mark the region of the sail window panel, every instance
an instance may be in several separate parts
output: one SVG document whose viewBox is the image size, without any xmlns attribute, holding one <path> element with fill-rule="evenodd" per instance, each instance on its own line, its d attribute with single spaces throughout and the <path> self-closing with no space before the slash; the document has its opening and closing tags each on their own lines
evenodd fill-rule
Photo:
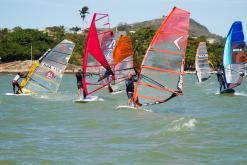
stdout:
<svg viewBox="0 0 247 165">
<path fill-rule="evenodd" d="M 245 63 L 246 56 L 245 55 L 244 49 L 245 45 L 244 43 L 238 44 L 233 44 L 233 42 L 231 47 L 232 57 L 232 63 L 234 64 L 238 64 Z"/>
<path fill-rule="evenodd" d="M 181 63 L 183 58 L 181 56 L 177 55 L 171 54 L 155 51 L 149 51 L 147 55 L 143 65 L 145 66 L 149 66 L 157 68 L 160 68 L 166 70 L 174 71 L 179 72 L 181 67 Z"/>
<path fill-rule="evenodd" d="M 64 65 L 66 65 L 69 59 L 71 54 L 65 54 L 54 51 L 53 51 L 47 55 L 44 60 L 50 60 L 58 63 Z"/>
<path fill-rule="evenodd" d="M 26 88 L 34 92 L 40 93 L 44 93 L 49 92 L 49 90 L 44 88 L 45 87 L 40 86 L 40 84 L 38 84 L 35 82 L 31 80 L 26 84 Z"/>
<path fill-rule="evenodd" d="M 146 69 L 142 69 L 141 82 L 142 83 L 149 84 L 153 86 L 157 86 L 159 88 L 163 88 L 165 90 L 169 90 L 176 91 L 178 90 L 177 86 L 179 81 L 179 76 L 168 72 L 161 72 L 156 70 L 145 68 Z"/>
<path fill-rule="evenodd" d="M 188 17 L 189 13 L 188 15 L 184 15 L 184 12 L 183 15 L 181 15 L 175 11 L 174 15 L 172 17 L 168 18 L 168 19 L 163 29 L 162 30 L 162 31 L 170 33 L 179 32 L 183 32 L 187 34 L 188 30 L 188 27 L 189 21 Z"/>
<path fill-rule="evenodd" d="M 186 46 L 187 38 L 183 33 L 179 35 L 180 34 L 175 33 L 171 34 L 164 33 L 160 33 L 155 40 L 156 41 L 152 44 L 152 48 L 160 50 L 162 50 L 170 52 L 174 54 L 180 55 L 184 55 L 185 49 L 186 51 Z"/>
<path fill-rule="evenodd" d="M 116 91 L 116 89 L 120 90 L 124 90 L 125 88 L 125 84 L 124 86 L 125 80 L 128 76 L 129 72 L 132 75 L 136 75 L 136 73 L 133 67 L 134 66 L 133 57 L 134 56 L 131 56 L 127 57 L 120 62 L 116 65 L 115 66 L 114 72 L 115 76 L 115 80 L 110 84 L 115 85 L 111 87 L 114 89 L 114 87 Z"/>
<path fill-rule="evenodd" d="M 96 27 L 98 33 L 103 32 L 109 29 L 110 27 L 109 21 L 109 17 L 108 14 L 101 14 L 97 13 L 95 19 L 94 23 Z"/>
<path fill-rule="evenodd" d="M 208 66 L 208 59 L 206 58 L 198 58 L 198 63 L 200 64 L 204 64 Z"/>
<path fill-rule="evenodd" d="M 138 91 L 137 91 L 139 98 L 138 96 L 139 102 L 143 103 L 147 103 L 151 100 L 155 102 L 156 101 L 161 101 L 170 97 L 172 93 L 165 91 L 153 88 L 140 84 L 138 87 Z"/>
<path fill-rule="evenodd" d="M 226 79 L 227 83 L 237 83 L 240 75 L 240 73 L 244 73 L 245 71 L 244 66 L 246 65 L 244 64 L 230 64 L 225 67 L 225 71 Z"/>
<path fill-rule="evenodd" d="M 56 52 L 66 54 L 71 54 L 75 45 L 74 44 L 66 43 L 60 43 L 60 44 L 53 48 L 52 52 Z"/>
<path fill-rule="evenodd" d="M 103 86 L 107 85 L 111 80 L 111 78 L 109 77 L 101 80 L 101 78 L 106 71 L 106 69 L 95 60 L 94 59 L 90 53 L 88 53 L 88 60 L 89 58 L 86 69 L 87 74 L 86 78 L 86 82 L 88 93 L 90 93 L 96 90 L 97 90 Z"/>
<path fill-rule="evenodd" d="M 113 59 L 113 54 L 112 56 L 113 49 L 115 45 L 116 42 L 114 38 L 113 33 L 111 30 L 107 30 L 109 31 L 105 31 L 98 33 L 98 37 L 100 45 L 100 49 L 101 49 L 108 63 L 112 63 Z"/>
<path fill-rule="evenodd" d="M 115 70 L 118 71 L 132 69 L 133 67 L 133 56 L 128 57 L 126 58 L 115 66 Z"/>
<path fill-rule="evenodd" d="M 32 79 L 27 83 L 26 88 L 34 92 L 38 92 L 40 93 L 47 92 L 51 90 L 57 91 L 58 85 L 55 84 L 45 80 L 40 77 L 36 75 L 33 75 Z M 43 88 L 41 88 L 37 87 L 39 86 Z"/>
<path fill-rule="evenodd" d="M 199 69 L 208 69 L 209 71 L 209 67 L 208 63 L 199 63 Z"/>
<path fill-rule="evenodd" d="M 208 56 L 207 53 L 206 47 L 201 47 L 200 49 L 199 47 L 198 54 L 199 54 L 198 58 L 203 58 L 204 56 Z"/>
</svg>

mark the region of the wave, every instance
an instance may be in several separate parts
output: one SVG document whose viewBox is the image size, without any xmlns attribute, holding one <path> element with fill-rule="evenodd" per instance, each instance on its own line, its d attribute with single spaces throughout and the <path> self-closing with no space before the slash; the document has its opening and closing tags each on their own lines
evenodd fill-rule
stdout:
<svg viewBox="0 0 247 165">
<path fill-rule="evenodd" d="M 247 96 L 247 94 L 245 93 L 239 92 L 235 92 L 234 95 L 237 96 Z"/>
<path fill-rule="evenodd" d="M 196 126 L 197 120 L 193 118 L 194 119 L 186 119 L 183 117 L 181 118 L 180 118 L 177 120 L 172 121 L 171 126 L 171 128 L 168 128 L 168 131 L 176 132 L 179 131 L 184 131 L 193 129 Z"/>
<path fill-rule="evenodd" d="M 69 101 L 73 100 L 73 98 L 72 94 L 68 93 L 64 92 L 66 93 L 51 93 L 36 95 L 34 95 L 35 98 L 42 99 L 49 101 Z"/>
</svg>

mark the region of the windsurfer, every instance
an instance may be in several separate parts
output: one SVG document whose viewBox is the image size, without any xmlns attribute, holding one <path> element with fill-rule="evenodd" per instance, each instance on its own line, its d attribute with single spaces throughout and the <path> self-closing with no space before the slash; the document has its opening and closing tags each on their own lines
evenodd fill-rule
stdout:
<svg viewBox="0 0 247 165">
<path fill-rule="evenodd" d="M 217 78 L 220 85 L 220 92 L 222 92 L 222 86 L 225 90 L 224 84 L 223 71 L 223 70 L 222 66 L 220 66 L 217 71 Z"/>
<path fill-rule="evenodd" d="M 128 75 L 127 79 L 125 81 L 126 88 L 126 92 L 128 97 L 128 106 L 132 105 L 130 104 L 135 104 L 133 100 L 134 86 L 134 82 L 138 81 L 137 80 L 137 77 L 132 76 L 131 72 L 129 72 Z"/>
<path fill-rule="evenodd" d="M 239 78 L 237 82 L 237 83 L 234 84 L 230 84 L 229 87 L 231 89 L 236 87 L 240 85 L 242 82 L 245 75 L 243 72 L 240 72 Z"/>
<path fill-rule="evenodd" d="M 79 99 L 81 91 L 83 92 L 83 99 L 85 99 L 86 95 L 85 90 L 84 92 L 82 80 L 83 76 L 84 75 L 82 70 L 80 68 L 76 74 L 75 74 L 77 81 L 77 90 L 78 88 L 77 93 Z"/>
<path fill-rule="evenodd" d="M 20 86 L 18 82 L 19 79 L 21 78 L 25 78 L 26 76 L 20 73 L 17 73 L 17 74 L 12 81 L 13 91 L 14 94 L 20 94 L 20 92 L 23 93 L 23 91 L 22 91 Z M 15 93 L 15 86 L 19 87 L 18 88 L 18 89 Z"/>
<path fill-rule="evenodd" d="M 104 71 L 104 75 L 101 73 L 100 72 L 99 77 L 98 82 L 103 80 L 106 79 L 108 80 L 110 75 L 113 75 L 112 71 L 110 70 L 112 69 L 106 69 L 105 73 Z"/>
</svg>

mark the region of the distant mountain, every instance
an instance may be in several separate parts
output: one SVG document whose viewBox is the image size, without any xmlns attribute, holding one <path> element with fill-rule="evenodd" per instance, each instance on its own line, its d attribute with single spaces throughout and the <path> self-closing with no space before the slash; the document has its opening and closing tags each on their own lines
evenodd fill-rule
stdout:
<svg viewBox="0 0 247 165">
<path fill-rule="evenodd" d="M 224 40 L 224 38 L 218 35 L 212 33 L 204 26 L 192 19 L 190 19 L 190 29 L 189 34 L 191 37 L 195 37 L 204 36 L 208 38 L 212 38 L 219 42 L 225 41 Z M 161 24 L 164 19 L 165 18 L 159 18 L 157 19 L 149 20 L 147 21 L 134 23 L 132 24 L 128 24 L 124 23 L 118 25 L 119 30 L 123 30 L 134 31 L 141 27 L 145 26 L 149 26 L 155 29 L 157 29 Z"/>
</svg>

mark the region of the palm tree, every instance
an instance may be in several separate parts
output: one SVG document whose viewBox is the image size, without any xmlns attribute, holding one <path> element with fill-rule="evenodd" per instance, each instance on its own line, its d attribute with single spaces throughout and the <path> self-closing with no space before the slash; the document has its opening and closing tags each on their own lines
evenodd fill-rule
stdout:
<svg viewBox="0 0 247 165">
<path fill-rule="evenodd" d="M 83 30 L 84 28 L 84 20 L 86 16 L 86 14 L 89 14 L 88 10 L 90 9 L 86 6 L 85 6 L 80 9 L 82 10 L 79 10 L 81 18 L 83 19 Z"/>
</svg>

